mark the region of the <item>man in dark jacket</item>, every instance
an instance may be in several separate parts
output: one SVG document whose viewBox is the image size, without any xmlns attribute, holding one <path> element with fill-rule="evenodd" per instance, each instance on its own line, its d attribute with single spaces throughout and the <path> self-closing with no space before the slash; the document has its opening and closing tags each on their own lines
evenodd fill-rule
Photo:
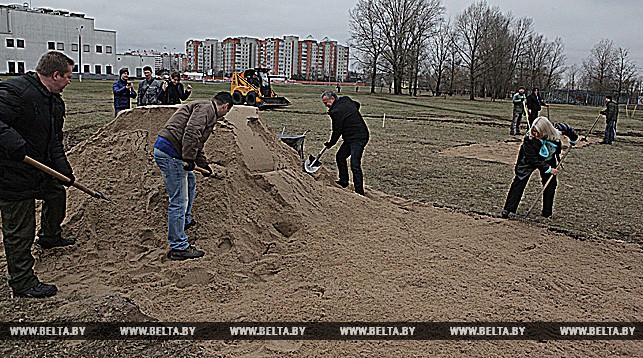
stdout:
<svg viewBox="0 0 643 358">
<path fill-rule="evenodd" d="M 599 113 L 606 116 L 606 125 L 604 139 L 598 144 L 609 144 L 611 145 L 616 135 L 616 124 L 618 116 L 618 103 L 616 103 L 612 100 L 612 96 L 606 96 L 606 108 Z"/>
<path fill-rule="evenodd" d="M 549 106 L 539 97 L 539 88 L 534 87 L 531 94 L 528 95 L 526 99 L 526 105 L 529 111 L 528 118 L 528 122 L 530 128 L 533 122 L 538 116 L 539 111 L 542 109 L 542 106 Z"/>
<path fill-rule="evenodd" d="M 137 94 L 133 89 L 132 83 L 128 82 L 129 72 L 127 68 L 122 68 L 119 72 L 119 78 L 113 85 L 115 116 L 118 115 L 119 111 L 130 108 L 130 98 L 136 98 Z"/>
<path fill-rule="evenodd" d="M 73 171 L 66 157 L 62 143 L 65 106 L 60 94 L 71 81 L 74 61 L 62 53 L 51 51 L 41 57 L 35 72 L 30 72 L 25 75 L 0 82 L 0 209 L 2 217 L 2 231 L 9 275 L 9 284 L 16 297 L 48 297 L 56 294 L 57 286 L 41 283 L 33 272 L 34 259 L 31 253 L 35 232 L 35 199 L 43 199 L 38 244 L 44 249 L 75 244 L 75 240 L 62 238 L 61 224 L 65 216 L 66 206 L 66 190 L 57 180 L 23 162 L 26 155 L 71 178 L 70 186 L 74 179 Z"/>
<path fill-rule="evenodd" d="M 189 244 L 185 229 L 193 225 L 191 217 L 191 211 L 196 189 L 196 178 L 193 172 L 195 165 L 205 169 L 211 174 L 212 172 L 203 151 L 204 144 L 212 133 L 217 119 L 224 117 L 233 106 L 232 97 L 229 92 L 219 92 L 210 100 L 203 100 L 193 101 L 180 107 L 172 116 L 160 132 L 154 145 L 154 158 L 162 174 L 169 198 L 168 219 L 168 240 L 171 247 L 167 257 L 173 260 L 181 260 L 198 258 L 204 256 L 204 252 Z"/>
<path fill-rule="evenodd" d="M 181 104 L 181 101 L 185 101 L 191 93 L 192 86 L 188 85 L 185 91 L 183 85 L 180 81 L 180 74 L 177 72 L 172 72 L 170 78 L 170 82 L 166 81 L 162 84 L 162 88 L 161 99 L 162 104 L 167 104 L 172 105 L 177 104 Z"/>
<path fill-rule="evenodd" d="M 341 136 L 343 138 L 343 142 L 336 155 L 339 177 L 337 184 L 345 188 L 349 185 L 349 177 L 347 163 L 347 158 L 351 157 L 351 170 L 353 174 L 353 179 L 355 192 L 364 196 L 363 177 L 361 165 L 361 161 L 364 149 L 369 139 L 369 132 L 366 124 L 359 111 L 360 104 L 347 96 L 338 97 L 333 91 L 326 91 L 321 96 L 323 104 L 329 108 L 328 113 L 332 121 L 332 131 L 331 138 L 324 145 L 328 149 L 335 145 Z"/>
</svg>

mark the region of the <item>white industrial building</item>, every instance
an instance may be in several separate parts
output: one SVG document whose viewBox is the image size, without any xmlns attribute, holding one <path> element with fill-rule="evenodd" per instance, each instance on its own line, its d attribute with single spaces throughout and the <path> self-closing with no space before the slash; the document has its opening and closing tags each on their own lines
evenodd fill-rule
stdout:
<svg viewBox="0 0 643 358">
<path fill-rule="evenodd" d="M 45 8 L 32 8 L 26 5 L 0 5 L 0 73 L 9 74 L 18 74 L 35 70 L 39 58 L 45 53 L 51 50 L 59 51 L 64 53 L 75 61 L 74 74 L 82 73 L 83 77 L 102 78 L 111 78 L 118 75 L 118 70 L 123 67 L 127 67 L 130 71 L 130 75 L 142 74 L 142 68 L 147 65 L 154 67 L 154 57 L 128 55 L 124 54 L 116 54 L 116 31 L 110 30 L 94 29 L 94 19 L 88 18 L 83 14 Z"/>
</svg>

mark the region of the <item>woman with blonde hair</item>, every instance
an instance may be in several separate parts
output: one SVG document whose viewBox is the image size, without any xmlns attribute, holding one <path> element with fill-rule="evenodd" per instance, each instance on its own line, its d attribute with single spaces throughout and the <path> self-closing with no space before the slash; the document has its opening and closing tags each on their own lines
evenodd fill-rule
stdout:
<svg viewBox="0 0 643 358">
<path fill-rule="evenodd" d="M 524 190 L 533 171 L 538 169 L 544 186 L 552 174 L 556 176 L 560 172 L 556 169 L 558 157 L 562 147 L 560 140 L 562 134 L 569 138 L 570 145 L 574 145 L 578 141 L 578 136 L 570 126 L 562 123 L 551 122 L 545 117 L 540 117 L 535 119 L 521 146 L 515 168 L 515 176 L 511 185 L 501 216 L 508 219 L 509 213 L 515 213 L 522 197 Z M 542 216 L 548 218 L 552 216 L 553 210 L 553 201 L 557 183 L 555 176 L 543 193 L 543 203 Z"/>
</svg>

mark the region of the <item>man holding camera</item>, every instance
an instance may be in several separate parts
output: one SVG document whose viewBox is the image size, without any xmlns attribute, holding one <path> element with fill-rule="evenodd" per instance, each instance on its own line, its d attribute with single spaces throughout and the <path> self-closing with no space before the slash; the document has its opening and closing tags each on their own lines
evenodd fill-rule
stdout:
<svg viewBox="0 0 643 358">
<path fill-rule="evenodd" d="M 134 99 L 137 95 L 136 91 L 134 91 L 132 83 L 128 82 L 129 72 L 127 68 L 122 68 L 119 72 L 119 78 L 113 85 L 115 116 L 122 110 L 130 108 L 130 98 Z"/>
</svg>

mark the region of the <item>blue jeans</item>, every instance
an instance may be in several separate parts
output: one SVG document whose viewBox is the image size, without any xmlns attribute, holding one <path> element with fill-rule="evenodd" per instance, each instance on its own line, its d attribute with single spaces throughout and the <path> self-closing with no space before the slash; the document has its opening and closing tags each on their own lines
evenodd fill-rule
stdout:
<svg viewBox="0 0 643 358">
<path fill-rule="evenodd" d="M 603 141 L 607 143 L 613 143 L 611 142 L 615 139 L 616 133 L 616 121 L 608 121 L 606 122 L 605 135 Z"/>
<path fill-rule="evenodd" d="M 189 245 L 187 236 L 184 231 L 186 223 L 191 222 L 191 211 L 196 189 L 196 178 L 193 172 L 189 172 L 184 170 L 182 159 L 173 158 L 162 151 L 154 148 L 154 159 L 161 172 L 169 197 L 168 220 L 168 239 L 171 249 L 178 250 L 185 250 Z"/>
</svg>

